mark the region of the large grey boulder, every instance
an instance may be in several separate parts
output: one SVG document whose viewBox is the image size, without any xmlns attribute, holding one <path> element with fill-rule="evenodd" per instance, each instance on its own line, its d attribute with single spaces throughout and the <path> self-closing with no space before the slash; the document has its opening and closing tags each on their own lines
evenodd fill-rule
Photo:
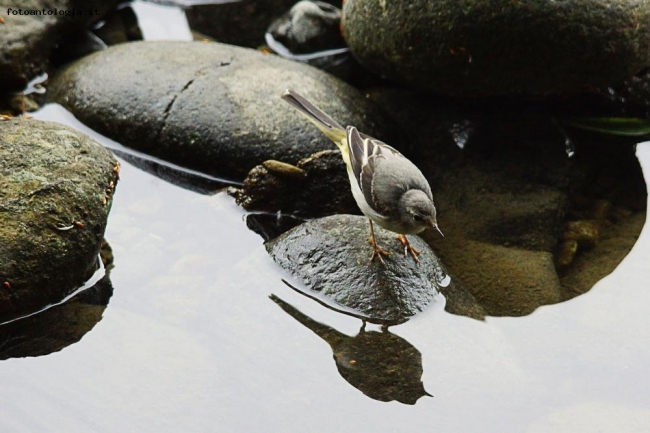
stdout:
<svg viewBox="0 0 650 433">
<path fill-rule="evenodd" d="M 344 125 L 352 124 L 369 133 L 386 138 L 383 116 L 357 90 L 317 69 L 252 50 L 215 43 L 183 42 L 138 42 L 115 46 L 71 64 L 53 79 L 49 89 L 50 97 L 70 110 L 85 124 L 123 144 L 187 167 L 217 176 L 242 179 L 250 169 L 268 159 L 275 159 L 293 164 L 317 151 L 336 148 L 320 132 L 280 98 L 281 92 L 290 87 L 303 94 Z"/>
<path fill-rule="evenodd" d="M 33 120 L 0 121 L 0 322 L 38 311 L 49 304 L 58 302 L 87 280 L 97 268 L 97 260 L 118 175 L 117 162 L 107 150 L 87 136 L 60 124 Z"/>
<path fill-rule="evenodd" d="M 378 74 L 421 88 L 447 94 L 470 96 L 497 95 L 543 94 L 581 91 L 588 88 L 613 84 L 628 78 L 650 64 L 650 2 L 623 0 L 514 1 L 492 0 L 413 0 L 406 6 L 402 2 L 369 0 L 350 0 L 345 2 L 343 13 L 344 35 L 355 56 L 364 66 Z"/>
</svg>

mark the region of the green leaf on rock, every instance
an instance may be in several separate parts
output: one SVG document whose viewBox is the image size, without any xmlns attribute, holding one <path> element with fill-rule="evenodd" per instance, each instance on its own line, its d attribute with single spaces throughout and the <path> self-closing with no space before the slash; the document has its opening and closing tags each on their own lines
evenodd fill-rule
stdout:
<svg viewBox="0 0 650 433">
<path fill-rule="evenodd" d="M 561 122 L 566 125 L 582 129 L 605 134 L 634 137 L 650 135 L 650 119 L 609 117 L 575 117 L 571 118 L 561 119 Z"/>
</svg>

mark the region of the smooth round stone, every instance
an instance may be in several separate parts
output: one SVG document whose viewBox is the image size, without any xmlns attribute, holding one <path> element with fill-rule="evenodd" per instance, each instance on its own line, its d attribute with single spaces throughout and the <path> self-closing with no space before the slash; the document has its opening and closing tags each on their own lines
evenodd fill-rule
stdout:
<svg viewBox="0 0 650 433">
<path fill-rule="evenodd" d="M 369 226 L 367 218 L 353 215 L 336 215 L 309 221 L 287 232 L 266 244 L 267 251 L 280 266 L 290 272 L 313 292 L 341 307 L 352 311 L 369 321 L 402 322 L 426 308 L 434 299 L 446 275 L 439 260 L 425 242 L 417 236 L 408 236 L 412 245 L 422 252 L 417 263 L 411 256 L 404 256 L 403 248 L 394 234 L 375 225 L 376 240 L 381 247 L 390 252 L 390 256 L 384 258 L 385 266 L 376 259 L 371 263 L 372 248 L 369 244 Z"/>
<path fill-rule="evenodd" d="M 125 145 L 183 166 L 216 176 L 241 180 L 255 166 L 272 159 L 294 164 L 316 151 L 336 148 L 321 132 L 279 97 L 285 89 L 291 88 L 315 103 L 343 125 L 354 125 L 365 132 L 388 140 L 383 116 L 361 93 L 339 80 L 315 68 L 248 49 L 215 43 L 185 42 L 135 42 L 112 47 L 71 64 L 54 77 L 48 90 L 51 99 L 62 104 L 93 129 Z"/>
<path fill-rule="evenodd" d="M 650 2 L 622 0 L 511 1 L 495 0 L 413 0 L 406 6 L 400 2 L 369 0 L 347 0 L 343 10 L 344 37 L 360 63 L 376 73 L 419 88 L 447 94 L 466 96 L 511 95 L 544 95 L 550 93 L 575 92 L 595 87 L 613 84 L 628 78 L 650 64 Z"/>
</svg>

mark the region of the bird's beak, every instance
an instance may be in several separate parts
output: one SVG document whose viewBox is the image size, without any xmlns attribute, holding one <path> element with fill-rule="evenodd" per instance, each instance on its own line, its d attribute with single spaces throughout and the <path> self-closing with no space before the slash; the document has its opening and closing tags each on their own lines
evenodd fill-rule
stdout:
<svg viewBox="0 0 650 433">
<path fill-rule="evenodd" d="M 433 223 L 432 227 L 440 233 L 440 234 L 443 238 L 445 237 L 441 230 L 440 229 L 437 223 Z"/>
</svg>

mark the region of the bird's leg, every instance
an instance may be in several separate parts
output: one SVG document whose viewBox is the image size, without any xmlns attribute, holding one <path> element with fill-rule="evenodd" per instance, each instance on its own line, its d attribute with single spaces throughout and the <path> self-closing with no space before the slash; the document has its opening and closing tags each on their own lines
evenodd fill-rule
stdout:
<svg viewBox="0 0 650 433">
<path fill-rule="evenodd" d="M 381 264 L 385 266 L 385 263 L 381 255 L 388 256 L 391 254 L 389 252 L 382 249 L 377 245 L 374 233 L 373 221 L 369 219 L 371 236 L 369 241 L 373 248 L 373 254 L 371 258 L 370 263 L 377 257 L 381 263 Z"/>
<path fill-rule="evenodd" d="M 408 240 L 407 236 L 399 233 L 397 237 L 404 247 L 404 255 L 406 256 L 410 253 L 413 258 L 414 258 L 416 262 L 420 262 L 417 256 L 422 253 L 421 252 L 410 245 L 410 243 Z"/>
</svg>

